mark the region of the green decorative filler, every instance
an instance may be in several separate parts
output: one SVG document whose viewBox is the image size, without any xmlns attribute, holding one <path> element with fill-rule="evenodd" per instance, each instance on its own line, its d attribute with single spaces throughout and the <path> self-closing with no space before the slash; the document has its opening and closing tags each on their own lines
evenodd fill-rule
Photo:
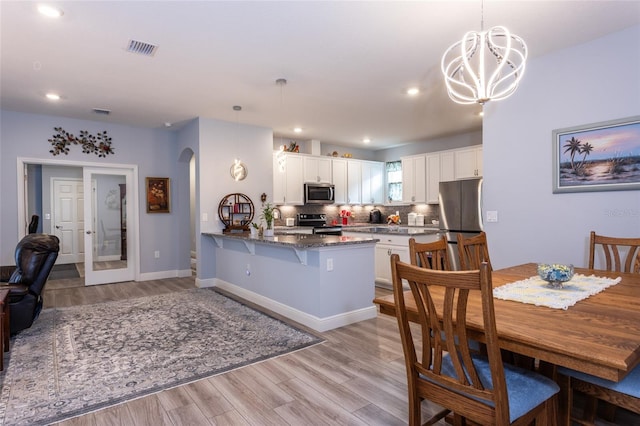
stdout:
<svg viewBox="0 0 640 426">
<path fill-rule="evenodd" d="M 70 144 L 76 145 L 81 144 L 83 153 L 89 154 L 93 153 L 101 157 L 105 157 L 109 154 L 115 154 L 111 142 L 112 138 L 108 136 L 106 130 L 94 136 L 85 130 L 81 130 L 78 138 L 60 127 L 55 127 L 54 130 L 58 133 L 48 140 L 54 148 L 49 151 L 55 156 L 63 153 L 68 156 Z"/>
</svg>

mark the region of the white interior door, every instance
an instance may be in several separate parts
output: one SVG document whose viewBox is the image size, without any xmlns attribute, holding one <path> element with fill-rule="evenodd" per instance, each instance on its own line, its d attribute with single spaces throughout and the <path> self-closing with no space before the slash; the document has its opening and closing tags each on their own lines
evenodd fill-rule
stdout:
<svg viewBox="0 0 640 426">
<path fill-rule="evenodd" d="M 52 231 L 60 240 L 60 250 L 57 261 L 58 264 L 62 264 L 82 262 L 84 255 L 84 188 L 82 180 L 78 179 L 71 179 L 53 178 L 51 182 L 52 190 Z"/>
<path fill-rule="evenodd" d="M 131 240 L 128 235 L 132 232 L 133 220 L 127 225 L 127 217 L 133 218 L 133 171 L 129 169 L 103 168 L 83 168 L 83 175 L 84 191 L 86 195 L 84 199 L 85 230 L 84 234 L 85 258 L 85 285 L 130 281 L 135 277 L 134 263 L 132 259 Z"/>
</svg>

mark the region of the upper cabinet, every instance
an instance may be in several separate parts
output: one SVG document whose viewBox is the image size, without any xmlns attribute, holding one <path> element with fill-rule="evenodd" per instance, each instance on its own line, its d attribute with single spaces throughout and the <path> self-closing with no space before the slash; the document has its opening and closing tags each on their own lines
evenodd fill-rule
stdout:
<svg viewBox="0 0 640 426">
<path fill-rule="evenodd" d="M 403 202 L 408 203 L 426 203 L 426 162 L 425 155 L 418 155 L 416 156 L 405 157 L 401 158 L 402 164 L 402 179 L 403 184 L 402 189 L 402 194 Z"/>
<path fill-rule="evenodd" d="M 361 161 L 361 186 L 362 184 L 361 200 L 363 204 L 382 204 L 384 201 L 384 163 L 371 161 Z"/>
<path fill-rule="evenodd" d="M 332 159 L 328 157 L 305 156 L 303 158 L 304 166 L 303 164 L 304 174 L 304 182 L 317 183 L 332 183 Z"/>
<path fill-rule="evenodd" d="M 361 177 L 362 169 L 362 164 L 360 160 L 347 160 L 347 204 L 361 204 L 362 188 L 362 175 Z"/>
<path fill-rule="evenodd" d="M 439 203 L 439 184 L 441 180 L 441 155 L 438 153 L 432 153 L 425 156 L 426 170 L 426 203 L 433 204 Z"/>
<path fill-rule="evenodd" d="M 348 187 L 347 164 L 347 160 L 339 158 L 332 158 L 332 183 L 334 184 L 335 190 L 334 196 L 336 204 L 347 204 L 348 200 Z"/>
<path fill-rule="evenodd" d="M 455 161 L 455 179 L 467 179 L 482 176 L 482 146 L 476 146 L 468 148 L 460 149 L 454 151 Z"/>
<path fill-rule="evenodd" d="M 440 182 L 455 180 L 455 157 L 453 149 L 448 151 L 443 151 L 439 153 L 440 157 Z"/>
<path fill-rule="evenodd" d="M 273 203 L 277 204 L 300 205 L 304 205 L 303 182 L 303 158 L 297 154 L 274 154 L 273 161 Z"/>
</svg>

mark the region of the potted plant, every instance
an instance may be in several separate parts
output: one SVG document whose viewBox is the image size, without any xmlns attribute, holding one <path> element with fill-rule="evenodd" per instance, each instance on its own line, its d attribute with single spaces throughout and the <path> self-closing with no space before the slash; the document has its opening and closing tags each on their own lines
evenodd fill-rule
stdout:
<svg viewBox="0 0 640 426">
<path fill-rule="evenodd" d="M 258 236 L 259 226 L 256 222 L 252 222 L 250 226 L 250 235 L 252 238 L 256 238 Z"/>
<path fill-rule="evenodd" d="M 263 205 L 261 218 L 266 222 L 266 228 L 264 232 L 264 236 L 273 236 L 274 234 L 273 226 L 274 216 L 274 211 L 275 207 L 270 203 L 263 204 Z"/>
</svg>

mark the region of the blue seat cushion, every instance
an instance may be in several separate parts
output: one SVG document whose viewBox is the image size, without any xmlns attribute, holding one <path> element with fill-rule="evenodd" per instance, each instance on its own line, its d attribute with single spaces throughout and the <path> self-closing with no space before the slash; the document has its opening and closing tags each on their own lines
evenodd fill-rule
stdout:
<svg viewBox="0 0 640 426">
<path fill-rule="evenodd" d="M 504 364 L 505 379 L 507 388 L 510 418 L 511 423 L 530 411 L 537 406 L 554 395 L 559 391 L 558 385 L 552 380 L 535 372 L 517 367 L 510 364 Z M 483 386 L 487 389 L 493 389 L 489 363 L 486 357 L 478 355 L 473 357 L 473 361 Z M 443 373 L 451 377 L 457 377 L 449 353 L 443 357 L 443 362 L 442 369 Z M 484 403 L 489 406 L 493 406 L 492 402 L 477 398 L 473 398 L 478 401 Z"/>
<path fill-rule="evenodd" d="M 566 376 L 573 377 L 578 379 L 604 388 L 613 390 L 623 394 L 630 395 L 640 399 L 640 365 L 631 371 L 624 379 L 619 382 L 615 382 L 604 379 L 584 373 L 562 367 L 559 367 L 558 372 Z"/>
</svg>

